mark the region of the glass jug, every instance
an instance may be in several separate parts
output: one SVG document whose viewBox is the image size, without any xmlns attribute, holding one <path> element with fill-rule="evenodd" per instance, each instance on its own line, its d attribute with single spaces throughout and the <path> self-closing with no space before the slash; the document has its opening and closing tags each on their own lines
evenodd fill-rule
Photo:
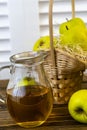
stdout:
<svg viewBox="0 0 87 130">
<path fill-rule="evenodd" d="M 19 125 L 26 128 L 39 126 L 45 122 L 51 112 L 53 105 L 53 99 L 52 90 L 49 82 L 48 81 L 43 68 L 43 64 L 44 58 L 46 55 L 45 53 L 41 52 L 34 52 L 30 51 L 32 52 L 27 52 L 19 53 L 10 57 L 11 64 L 12 65 L 8 66 L 1 67 L 1 69 L 8 68 L 10 68 L 11 77 L 8 84 L 6 91 L 6 96 L 7 94 L 6 101 L 9 113 L 16 122 Z"/>
</svg>

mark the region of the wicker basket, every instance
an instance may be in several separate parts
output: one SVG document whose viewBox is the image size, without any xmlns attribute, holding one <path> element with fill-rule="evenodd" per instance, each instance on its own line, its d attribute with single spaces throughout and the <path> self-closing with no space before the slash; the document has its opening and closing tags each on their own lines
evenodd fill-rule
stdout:
<svg viewBox="0 0 87 130">
<path fill-rule="evenodd" d="M 66 52 L 59 49 L 57 49 L 55 50 L 56 64 L 56 68 L 54 68 L 51 60 L 51 56 L 50 51 L 47 51 L 48 54 L 46 58 L 44 63 L 44 67 L 46 74 L 48 78 L 51 83 L 53 91 L 54 101 L 54 103 L 59 104 L 64 104 L 68 103 L 68 101 L 70 97 L 73 93 L 81 88 L 81 85 L 83 77 L 83 72 L 85 69 L 85 68 L 84 64 L 77 59 L 73 56 Z M 56 76 L 56 80 L 55 78 Z"/>
<path fill-rule="evenodd" d="M 61 104 L 67 104 L 71 95 L 76 91 L 80 89 L 81 87 L 81 85 L 83 77 L 83 72 L 85 69 L 85 64 L 79 60 L 80 59 L 76 58 L 77 57 L 70 54 L 66 51 L 59 49 L 54 49 L 53 46 L 53 32 L 52 25 L 53 27 L 52 20 L 52 10 L 53 0 L 50 0 L 49 9 L 49 25 L 50 39 L 50 43 L 51 49 L 49 50 L 47 50 L 47 54 L 48 54 L 45 60 L 44 64 L 44 68 L 47 76 L 50 81 L 50 82 L 52 86 L 53 91 L 54 103 Z M 72 13 L 73 15 L 74 17 L 74 13 Z"/>
</svg>

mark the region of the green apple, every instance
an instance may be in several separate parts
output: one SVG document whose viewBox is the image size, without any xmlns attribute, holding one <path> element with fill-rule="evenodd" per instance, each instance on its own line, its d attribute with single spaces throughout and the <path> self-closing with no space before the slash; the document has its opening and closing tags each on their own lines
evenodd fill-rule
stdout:
<svg viewBox="0 0 87 130">
<path fill-rule="evenodd" d="M 18 96 L 22 97 L 26 95 L 27 93 L 25 86 L 26 87 L 30 87 L 30 88 L 37 83 L 35 82 L 34 78 L 28 77 L 24 77 L 24 78 L 20 80 L 17 84 L 17 86 L 15 86 L 14 90 L 13 88 L 13 95 L 17 97 Z"/>
<path fill-rule="evenodd" d="M 81 123 L 87 123 L 87 89 L 84 89 L 76 91 L 74 94 L 73 93 L 69 100 L 68 104 L 68 108 L 69 112 L 72 117 L 72 118 Z"/>
<path fill-rule="evenodd" d="M 61 25 L 60 23 L 59 29 L 59 33 L 62 34 L 68 31 L 69 30 L 73 29 L 75 27 L 82 28 L 86 28 L 86 25 L 84 21 L 80 18 L 76 17 L 77 18 L 73 18 L 67 21 L 62 23 Z"/>
<path fill-rule="evenodd" d="M 81 47 L 84 51 L 87 51 L 87 29 L 86 28 L 82 28 L 74 27 L 74 28 L 61 35 L 60 36 L 60 44 L 63 46 L 67 46 L 73 49 L 74 48 L 78 47 L 77 46 Z"/>
<path fill-rule="evenodd" d="M 35 85 L 35 80 L 32 78 L 28 77 L 24 77 L 23 79 L 18 82 L 18 87 L 23 86 Z"/>
<path fill-rule="evenodd" d="M 35 43 L 33 47 L 33 51 L 43 50 L 51 48 L 50 47 L 50 36 L 44 36 L 40 38 L 39 38 Z M 57 43 L 57 38 L 55 37 L 53 37 L 53 42 L 55 47 Z"/>
</svg>

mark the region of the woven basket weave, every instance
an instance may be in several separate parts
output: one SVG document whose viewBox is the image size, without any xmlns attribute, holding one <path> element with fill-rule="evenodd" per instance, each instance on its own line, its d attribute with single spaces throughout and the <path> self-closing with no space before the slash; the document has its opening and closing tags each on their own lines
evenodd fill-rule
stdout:
<svg viewBox="0 0 87 130">
<path fill-rule="evenodd" d="M 52 16 L 52 12 L 53 0 L 50 0 L 49 9 L 49 26 L 50 42 L 50 50 L 48 50 L 46 51 L 48 55 L 47 56 L 44 63 L 44 68 L 47 76 L 52 86 L 54 101 L 54 103 L 59 104 L 67 104 L 69 100 L 69 99 L 73 93 L 81 88 L 81 85 L 83 77 L 83 72 L 85 69 L 85 64 L 82 62 L 75 56 L 66 51 L 59 49 L 55 49 L 53 46 L 53 29 Z M 74 6 L 72 6 L 73 12 L 72 10 L 72 14 L 73 18 L 75 16 L 74 11 Z M 72 5 L 74 5 L 74 0 L 72 0 Z"/>
<path fill-rule="evenodd" d="M 44 63 L 44 68 L 47 76 L 52 85 L 53 95 L 54 99 L 54 103 L 60 104 L 64 104 L 68 103 L 70 97 L 73 93 L 81 88 L 81 85 L 83 77 L 83 72 L 85 69 L 85 67 L 83 63 L 81 62 L 75 57 L 66 52 L 59 49 L 57 49 L 55 50 L 56 64 L 56 68 L 54 68 L 52 64 L 50 50 L 48 51 L 47 52 L 48 55 L 47 56 Z M 55 76 L 56 78 L 56 79 L 54 78 Z"/>
</svg>

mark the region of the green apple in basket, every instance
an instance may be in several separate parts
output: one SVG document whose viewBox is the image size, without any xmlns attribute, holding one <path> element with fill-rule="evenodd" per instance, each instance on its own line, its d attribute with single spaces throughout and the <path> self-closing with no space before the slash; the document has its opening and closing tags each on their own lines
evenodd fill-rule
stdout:
<svg viewBox="0 0 87 130">
<path fill-rule="evenodd" d="M 83 90 L 79 90 L 73 94 L 72 95 L 70 98 L 69 102 L 68 103 L 68 108 L 69 112 L 72 117 L 72 118 L 81 123 L 87 123 L 87 89 L 81 89 Z"/>
<path fill-rule="evenodd" d="M 35 51 L 49 49 L 50 47 L 50 36 L 44 36 L 40 38 L 35 42 L 35 43 L 33 47 L 34 52 Z M 58 41 L 56 37 L 53 37 L 53 42 L 55 47 L 56 46 Z"/>
<path fill-rule="evenodd" d="M 62 34 L 66 33 L 67 31 L 73 29 L 75 27 L 82 28 L 86 28 L 86 25 L 84 21 L 80 18 L 76 17 L 77 18 L 73 18 L 69 20 L 67 20 L 67 21 L 60 24 L 59 29 L 59 33 Z"/>
<path fill-rule="evenodd" d="M 63 46 L 67 46 L 73 48 L 77 47 L 77 46 L 81 47 L 84 51 L 87 51 L 87 29 L 85 28 L 83 28 L 79 27 L 81 28 L 75 27 L 73 29 L 69 30 L 65 33 L 61 35 L 60 36 L 60 44 Z"/>
<path fill-rule="evenodd" d="M 60 43 L 62 46 L 66 46 L 72 48 L 72 49 L 78 47 L 80 47 L 82 50 L 87 51 L 87 30 L 85 22 L 80 18 L 73 18 L 68 21 L 61 24 L 59 29 L 60 35 Z"/>
</svg>

